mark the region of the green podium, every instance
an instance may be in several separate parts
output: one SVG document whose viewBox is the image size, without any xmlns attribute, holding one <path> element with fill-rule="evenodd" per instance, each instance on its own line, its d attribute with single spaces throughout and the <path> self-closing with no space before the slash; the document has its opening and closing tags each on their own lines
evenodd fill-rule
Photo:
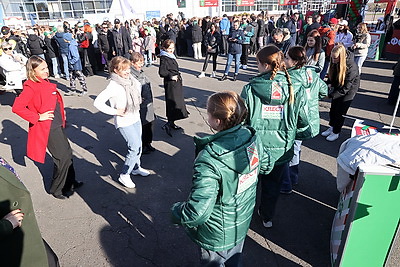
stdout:
<svg viewBox="0 0 400 267">
<path fill-rule="evenodd" d="M 400 240 L 400 171 L 393 168 L 381 166 L 365 166 L 360 169 L 354 180 L 346 188 L 341 194 L 337 210 L 332 227 L 331 238 L 331 260 L 332 266 L 341 266 L 345 267 L 362 266 L 399 266 Z"/>
</svg>

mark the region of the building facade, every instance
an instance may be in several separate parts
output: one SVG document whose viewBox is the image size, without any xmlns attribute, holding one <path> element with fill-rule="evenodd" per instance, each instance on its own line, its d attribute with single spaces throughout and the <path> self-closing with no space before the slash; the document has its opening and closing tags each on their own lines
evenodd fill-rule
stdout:
<svg viewBox="0 0 400 267">
<path fill-rule="evenodd" d="M 153 11 L 158 10 L 162 16 L 168 13 L 178 14 L 178 12 L 183 12 L 185 17 L 202 16 L 210 15 L 211 16 L 221 16 L 225 13 L 229 15 L 237 14 L 242 12 L 255 13 L 265 10 L 273 14 L 286 12 L 289 8 L 305 12 L 309 9 L 324 12 L 336 6 L 331 4 L 331 1 L 321 0 L 299 0 L 297 6 L 278 6 L 278 0 L 255 0 L 255 6 L 236 6 L 236 0 L 219 0 L 219 7 L 200 7 L 199 0 L 186 0 L 185 8 L 178 8 L 175 0 L 148 0 L 144 2 L 140 0 L 115 0 L 114 6 L 120 6 L 119 1 L 132 6 L 139 18 L 144 18 L 147 11 Z M 109 12 L 112 5 L 113 0 L 2 0 L 1 3 L 6 17 L 18 16 L 22 16 L 25 21 L 34 20 L 40 23 L 48 20 L 52 21 L 73 19 L 78 20 L 87 17 L 94 17 L 97 13 L 101 17 Z M 114 15 L 118 16 L 124 12 L 119 14 L 113 13 Z"/>
</svg>

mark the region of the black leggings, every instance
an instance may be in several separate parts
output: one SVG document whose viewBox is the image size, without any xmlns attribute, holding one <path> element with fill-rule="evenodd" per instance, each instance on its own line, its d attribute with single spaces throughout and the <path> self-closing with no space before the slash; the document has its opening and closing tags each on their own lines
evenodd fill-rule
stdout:
<svg viewBox="0 0 400 267">
<path fill-rule="evenodd" d="M 208 62 L 211 56 L 212 56 L 213 60 L 213 71 L 216 71 L 217 62 L 217 58 L 218 54 L 216 53 L 206 53 L 205 62 L 204 60 L 203 70 L 201 71 L 205 72 L 207 68 L 208 64 Z"/>
</svg>

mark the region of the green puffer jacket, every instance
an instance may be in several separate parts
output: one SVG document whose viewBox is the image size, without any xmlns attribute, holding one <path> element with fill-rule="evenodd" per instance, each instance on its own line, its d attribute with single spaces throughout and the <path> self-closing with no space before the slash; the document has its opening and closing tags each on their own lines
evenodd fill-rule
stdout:
<svg viewBox="0 0 400 267">
<path fill-rule="evenodd" d="M 311 130 L 311 136 L 314 137 L 318 135 L 320 131 L 319 101 L 328 95 L 328 88 L 326 84 L 319 76 L 316 72 L 317 68 L 312 66 L 306 66 L 299 69 L 293 69 L 295 68 L 288 69 L 289 74 L 292 80 L 292 82 L 296 81 L 302 84 L 305 90 L 307 114 Z"/>
<path fill-rule="evenodd" d="M 262 158 L 260 172 L 263 174 L 268 174 L 274 165 L 280 165 L 289 161 L 293 156 L 294 152 L 293 148 L 294 140 L 303 140 L 311 138 L 311 133 L 306 112 L 304 89 L 301 84 L 297 80 L 292 81 L 293 85 L 295 98 L 293 104 L 289 105 L 289 86 L 284 72 L 279 71 L 276 75 L 274 80 L 270 80 L 271 73 L 262 73 L 251 79 L 249 84 L 245 85 L 242 91 L 241 95 L 245 100 L 249 111 L 247 121 L 249 125 L 255 128 L 262 141 L 264 148 L 270 152 L 270 163 L 266 164 Z"/>
<path fill-rule="evenodd" d="M 222 251 L 232 248 L 245 239 L 252 216 L 256 198 L 257 178 L 259 171 L 259 159 L 264 153 L 261 142 L 255 133 L 254 129 L 248 126 L 239 125 L 216 134 L 202 138 L 195 137 L 196 151 L 199 151 L 194 164 L 194 172 L 192 189 L 187 201 L 175 203 L 171 209 L 173 222 L 184 226 L 190 238 L 202 248 L 213 251 Z"/>
</svg>

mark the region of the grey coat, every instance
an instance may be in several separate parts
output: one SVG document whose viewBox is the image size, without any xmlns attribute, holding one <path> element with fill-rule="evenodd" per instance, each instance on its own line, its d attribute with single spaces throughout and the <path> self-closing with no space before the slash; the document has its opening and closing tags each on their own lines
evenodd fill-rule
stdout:
<svg viewBox="0 0 400 267">
<path fill-rule="evenodd" d="M 142 124 L 144 125 L 151 122 L 155 120 L 155 116 L 153 102 L 153 96 L 150 81 L 148 77 L 144 74 L 143 70 L 139 71 L 132 67 L 131 68 L 131 74 L 142 84 L 141 91 L 142 102 L 140 105 L 140 115 Z"/>
</svg>

